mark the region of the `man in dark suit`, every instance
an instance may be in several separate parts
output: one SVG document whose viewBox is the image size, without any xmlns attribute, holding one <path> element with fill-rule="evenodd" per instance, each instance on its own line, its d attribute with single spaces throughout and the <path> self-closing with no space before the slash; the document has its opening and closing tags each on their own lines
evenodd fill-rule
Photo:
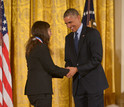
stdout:
<svg viewBox="0 0 124 107">
<path fill-rule="evenodd" d="M 64 13 L 64 20 L 67 27 L 71 29 L 72 32 L 66 36 L 65 45 L 65 62 L 66 62 L 65 66 L 68 67 L 74 71 L 72 72 L 71 72 L 67 75 L 69 78 L 73 76 L 73 94 L 75 103 L 75 107 L 104 107 L 104 98 L 103 93 L 104 89 L 108 88 L 108 84 L 107 81 L 103 68 L 101 64 L 103 54 L 101 37 L 100 36 L 99 32 L 95 29 L 84 26 L 82 22 L 81 24 L 81 18 L 77 10 L 70 8 Z"/>
</svg>

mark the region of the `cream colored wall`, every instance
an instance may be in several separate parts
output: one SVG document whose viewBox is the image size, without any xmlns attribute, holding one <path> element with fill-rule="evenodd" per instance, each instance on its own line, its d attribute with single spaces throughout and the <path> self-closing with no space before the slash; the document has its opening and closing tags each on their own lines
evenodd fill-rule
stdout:
<svg viewBox="0 0 124 107">
<path fill-rule="evenodd" d="M 122 0 L 122 4 L 121 5 L 122 9 L 121 14 L 122 14 L 121 23 L 122 21 L 121 26 L 121 92 L 124 93 L 124 0 Z"/>
<path fill-rule="evenodd" d="M 116 94 L 118 97 L 121 92 L 121 0 L 115 0 L 115 88 Z"/>
<path fill-rule="evenodd" d="M 115 84 L 116 100 L 119 105 L 123 105 L 121 104 L 124 103 L 123 101 L 124 89 L 124 0 L 115 0 Z"/>
</svg>

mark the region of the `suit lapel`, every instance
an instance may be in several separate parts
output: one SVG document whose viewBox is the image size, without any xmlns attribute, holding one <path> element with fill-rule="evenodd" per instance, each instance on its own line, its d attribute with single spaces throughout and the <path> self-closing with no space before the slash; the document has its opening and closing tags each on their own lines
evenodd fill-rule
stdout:
<svg viewBox="0 0 124 107">
<path fill-rule="evenodd" d="M 83 26 L 83 29 L 82 29 L 79 41 L 78 48 L 78 56 L 80 51 L 80 50 L 83 44 L 84 39 L 86 35 L 86 26 Z"/>
<path fill-rule="evenodd" d="M 77 56 L 74 43 L 74 32 L 73 34 L 72 32 L 70 41 L 72 45 L 71 44 L 72 48 L 71 46 L 72 53 L 74 53 L 74 57 L 78 57 Z"/>
<path fill-rule="evenodd" d="M 79 41 L 78 48 L 78 55 L 76 52 L 74 42 L 74 33 L 71 33 L 70 39 L 71 45 L 72 43 L 71 48 L 73 55 L 74 53 L 74 58 L 76 58 L 77 60 L 82 44 L 83 46 L 83 41 L 85 37 L 86 31 L 86 26 L 83 26 L 83 29 L 82 29 Z"/>
</svg>

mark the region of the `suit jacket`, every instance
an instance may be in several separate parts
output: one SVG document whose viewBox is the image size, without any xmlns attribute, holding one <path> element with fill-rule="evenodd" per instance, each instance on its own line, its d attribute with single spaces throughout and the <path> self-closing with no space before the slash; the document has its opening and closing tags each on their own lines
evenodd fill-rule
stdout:
<svg viewBox="0 0 124 107">
<path fill-rule="evenodd" d="M 66 36 L 65 45 L 65 62 L 66 62 L 65 66 L 71 66 L 76 67 L 78 68 L 78 72 L 74 75 L 73 80 L 73 93 L 74 97 L 76 94 L 82 94 L 82 89 L 85 88 L 89 93 L 93 93 L 97 91 L 106 89 L 108 86 L 107 80 L 105 75 L 104 72 L 103 68 L 101 64 L 102 58 L 103 55 L 101 54 L 103 53 L 102 46 L 101 38 L 99 33 L 96 29 L 85 27 L 87 26 L 83 26 L 83 28 L 80 36 L 78 48 L 78 54 L 76 54 L 74 43 L 74 33 L 72 32 Z M 77 90 L 78 87 L 78 92 Z M 79 76 L 80 74 L 80 78 Z"/>
<path fill-rule="evenodd" d="M 41 43 L 38 44 L 33 48 L 28 56 L 26 56 L 28 71 L 27 80 L 25 88 L 25 94 L 28 95 L 39 94 L 44 93 L 48 93 L 52 94 L 52 77 L 62 78 L 64 76 L 69 72 L 69 70 L 62 68 L 59 67 L 54 64 L 50 55 L 49 49 L 48 48 L 45 44 Z"/>
</svg>

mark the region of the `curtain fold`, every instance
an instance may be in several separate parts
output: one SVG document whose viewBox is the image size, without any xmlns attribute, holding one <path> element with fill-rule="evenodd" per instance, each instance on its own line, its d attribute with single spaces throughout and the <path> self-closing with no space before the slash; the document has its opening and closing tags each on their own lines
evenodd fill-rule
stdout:
<svg viewBox="0 0 124 107">
<path fill-rule="evenodd" d="M 32 25 L 35 21 L 40 20 L 46 21 L 50 23 L 52 32 L 52 36 L 50 40 L 50 48 L 52 51 L 52 57 L 55 64 L 61 67 L 64 67 L 65 62 L 64 61 L 64 53 L 65 37 L 69 32 L 69 31 L 64 23 L 63 19 L 63 15 L 66 9 L 72 7 L 70 8 L 74 8 L 78 10 L 81 16 L 83 15 L 84 6 L 85 4 L 85 0 L 30 0 L 4 0 L 5 7 L 5 11 L 8 23 L 8 29 L 10 40 L 10 54 L 12 74 L 14 107 L 29 107 L 31 106 L 28 101 L 27 96 L 24 95 L 24 89 L 27 77 L 27 69 L 25 57 L 25 44 L 29 37 L 31 36 L 30 31 Z M 104 68 L 107 79 L 109 83 L 109 87 L 105 92 L 105 105 L 107 105 L 115 102 L 115 89 L 114 68 L 114 62 L 115 64 L 114 57 L 114 8 L 113 3 L 114 5 L 114 0 L 93 0 L 94 4 L 95 16 L 97 25 L 97 29 L 98 29 L 101 35 L 103 46 L 103 59 L 102 64 Z M 74 103 L 72 95 L 72 79 L 68 79 L 65 77 L 62 79 L 53 79 L 53 93 L 54 91 L 52 105 L 54 107 L 74 107 Z"/>
</svg>

